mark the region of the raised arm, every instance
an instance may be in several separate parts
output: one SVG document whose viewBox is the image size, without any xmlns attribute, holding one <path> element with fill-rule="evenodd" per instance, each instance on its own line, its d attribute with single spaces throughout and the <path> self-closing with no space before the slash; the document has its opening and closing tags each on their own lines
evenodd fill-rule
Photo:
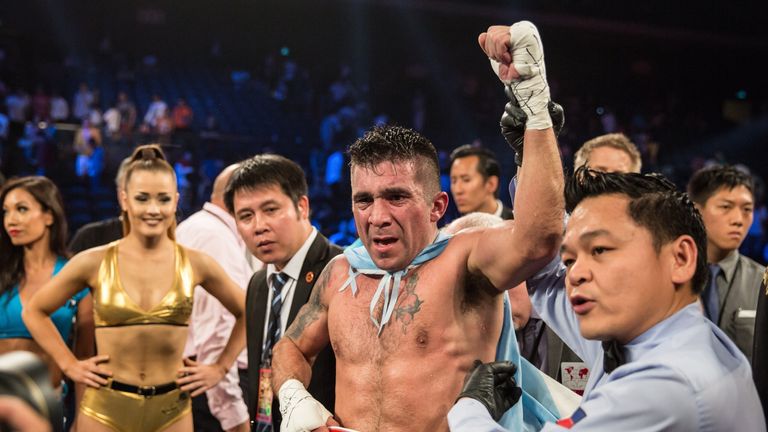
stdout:
<svg viewBox="0 0 768 432">
<path fill-rule="evenodd" d="M 283 414 L 283 430 L 313 430 L 328 424 L 334 424 L 331 413 L 317 401 L 305 390 L 311 379 L 311 367 L 320 351 L 327 346 L 330 340 L 328 326 L 328 307 L 333 290 L 328 286 L 341 286 L 335 275 L 342 274 L 340 260 L 344 257 L 340 256 L 330 261 L 321 273 L 308 301 L 300 310 L 296 318 L 287 330 L 284 337 L 274 346 L 272 363 L 273 373 L 273 391 L 279 395 L 281 413 Z"/>
<path fill-rule="evenodd" d="M 482 272 L 496 287 L 512 287 L 518 285 L 552 259 L 558 251 L 563 231 L 564 200 L 563 195 L 563 173 L 556 139 L 549 113 L 549 90 L 546 80 L 543 50 L 538 32 L 531 23 L 521 22 L 511 26 L 493 26 L 479 37 L 481 47 L 489 58 L 500 65 L 495 68 L 500 78 L 507 83 L 507 93 L 525 114 L 523 120 L 525 129 L 523 139 L 525 150 L 522 156 L 522 166 L 518 170 L 518 184 L 515 199 L 515 222 L 488 229 L 478 236 L 469 254 L 468 267 L 471 272 Z"/>
<path fill-rule="evenodd" d="M 112 374 L 98 365 L 108 360 L 107 355 L 91 357 L 80 361 L 69 349 L 51 320 L 50 316 L 67 301 L 86 286 L 90 286 L 91 279 L 96 277 L 103 252 L 103 247 L 89 250 L 77 255 L 68 262 L 61 271 L 42 287 L 29 301 L 22 311 L 22 317 L 28 329 L 35 340 L 56 362 L 63 372 L 76 383 L 83 384 L 97 388 L 108 383 L 106 377 Z M 92 304 L 88 295 L 88 301 Z M 82 330 L 78 325 L 78 331 Z M 83 354 L 88 351 L 84 349 Z"/>
<path fill-rule="evenodd" d="M 187 375 L 177 380 L 183 391 L 191 391 L 193 397 L 201 394 L 218 383 L 225 375 L 245 346 L 245 296 L 243 292 L 216 261 L 206 254 L 193 250 L 187 249 L 198 283 L 220 302 L 235 318 L 235 323 L 226 345 L 215 363 L 207 365 L 203 365 L 189 359 L 184 360 L 186 366 L 180 369 L 181 373 Z"/>
</svg>

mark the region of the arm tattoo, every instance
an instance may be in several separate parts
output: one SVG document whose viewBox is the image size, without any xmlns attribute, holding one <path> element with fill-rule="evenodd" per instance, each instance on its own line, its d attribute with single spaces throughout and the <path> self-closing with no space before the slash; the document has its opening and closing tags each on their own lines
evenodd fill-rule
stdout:
<svg viewBox="0 0 768 432">
<path fill-rule="evenodd" d="M 322 313 L 327 313 L 328 307 L 323 301 L 323 295 L 330 279 L 332 264 L 325 267 L 313 288 L 309 300 L 300 310 L 296 318 L 286 331 L 286 336 L 295 341 L 301 336 L 307 326 L 317 320 Z"/>
<path fill-rule="evenodd" d="M 402 332 L 405 334 L 409 325 L 414 321 L 415 314 L 419 312 L 424 301 L 419 298 L 415 291 L 419 277 L 419 273 L 415 273 L 409 277 L 405 285 L 402 301 L 398 304 L 395 310 L 395 317 L 402 325 Z"/>
</svg>

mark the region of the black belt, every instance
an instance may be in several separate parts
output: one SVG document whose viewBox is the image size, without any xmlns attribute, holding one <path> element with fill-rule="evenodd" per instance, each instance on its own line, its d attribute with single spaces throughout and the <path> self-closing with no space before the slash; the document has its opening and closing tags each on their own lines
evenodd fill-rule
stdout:
<svg viewBox="0 0 768 432">
<path fill-rule="evenodd" d="M 113 380 L 111 380 L 108 387 L 114 390 L 131 393 L 147 397 L 164 394 L 172 391 L 178 388 L 178 386 L 175 382 L 171 382 L 164 384 L 152 386 L 137 386 L 128 384 Z"/>
</svg>

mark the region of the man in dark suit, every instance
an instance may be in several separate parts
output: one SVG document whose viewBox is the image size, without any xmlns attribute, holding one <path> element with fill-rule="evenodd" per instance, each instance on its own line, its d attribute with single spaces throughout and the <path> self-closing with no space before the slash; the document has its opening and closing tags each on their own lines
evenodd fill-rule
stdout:
<svg viewBox="0 0 768 432">
<path fill-rule="evenodd" d="M 249 380 L 249 410 L 254 431 L 279 431 L 281 420 L 277 398 L 273 397 L 271 389 L 271 368 L 272 348 L 296 316 L 299 310 L 309 299 L 311 291 L 327 262 L 343 251 L 332 244 L 309 223 L 310 209 L 305 175 L 299 165 L 279 155 L 257 155 L 243 162 L 233 174 L 225 193 L 225 203 L 235 218 L 238 230 L 251 253 L 267 266 L 254 274 L 249 283 L 246 299 L 247 346 L 249 366 L 253 379 Z M 330 345 L 314 360 L 310 392 L 326 406 L 333 407 L 335 396 L 335 359 Z"/>
<path fill-rule="evenodd" d="M 110 218 L 103 220 L 89 223 L 80 228 L 73 236 L 69 245 L 70 252 L 76 254 L 84 250 L 106 244 L 119 239 L 123 237 L 122 215 L 119 217 Z M 132 158 L 128 157 L 122 160 L 115 177 L 116 193 L 119 202 L 120 191 L 124 189 L 123 183 L 125 176 L 125 171 Z"/>
<path fill-rule="evenodd" d="M 450 156 L 450 189 L 459 212 L 462 216 L 474 212 L 490 213 L 507 220 L 513 218 L 512 209 L 505 207 L 498 197 L 498 193 L 500 178 L 500 167 L 495 155 L 491 150 L 484 148 L 467 144 L 454 149 Z"/>
<path fill-rule="evenodd" d="M 710 280 L 701 295 L 705 315 L 723 330 L 751 361 L 752 357 L 756 310 L 765 267 L 747 257 L 740 254 L 739 249 L 753 221 L 755 204 L 753 179 L 750 174 L 729 166 L 712 166 L 700 170 L 693 174 L 688 184 L 688 194 L 701 214 L 707 233 L 707 260 L 710 271 Z"/>
<path fill-rule="evenodd" d="M 768 422 L 768 268 L 764 273 L 758 296 L 758 301 L 756 309 L 755 332 L 754 339 L 752 365 L 753 377 L 761 402 L 766 419 Z"/>
</svg>

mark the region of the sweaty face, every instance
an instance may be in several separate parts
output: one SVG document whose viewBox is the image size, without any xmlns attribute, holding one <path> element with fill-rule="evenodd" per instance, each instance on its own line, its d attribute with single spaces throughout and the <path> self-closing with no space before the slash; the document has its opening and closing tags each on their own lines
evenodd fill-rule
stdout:
<svg viewBox="0 0 768 432">
<path fill-rule="evenodd" d="M 744 186 L 738 186 L 732 189 L 724 187 L 720 189 L 707 200 L 704 205 L 699 208 L 707 233 L 708 249 L 726 253 L 736 249 L 741 245 L 753 220 L 754 203 L 752 193 Z"/>
<path fill-rule="evenodd" d="M 290 197 L 283 192 L 279 185 L 275 184 L 254 189 L 241 189 L 235 192 L 233 200 L 235 217 L 238 230 L 251 253 L 264 263 L 276 265 L 279 270 L 283 268 L 303 244 L 311 228 L 308 222 L 308 200 L 306 195 L 299 200 L 297 209 Z"/>
<path fill-rule="evenodd" d="M 437 233 L 436 223 L 443 214 L 447 203 L 447 195 L 441 191 L 432 199 L 425 199 L 424 185 L 417 180 L 415 164 L 405 162 L 383 162 L 372 168 L 353 166 L 351 175 L 352 185 L 353 212 L 358 235 L 376 265 L 381 269 L 391 271 L 403 270 L 416 256 L 421 250 L 433 241 Z"/>
<path fill-rule="evenodd" d="M 598 171 L 612 173 L 629 173 L 632 169 L 632 162 L 629 155 L 625 151 L 608 146 L 595 147 L 590 154 L 587 164 L 591 169 Z"/>
<path fill-rule="evenodd" d="M 41 240 L 46 240 L 49 235 L 49 226 L 53 223 L 54 219 L 52 215 L 49 211 L 44 211 L 40 203 L 26 190 L 20 187 L 14 189 L 7 193 L 3 203 L 3 220 L 4 228 L 9 236 L 12 244 L 16 246 L 22 246 L 29 245 Z"/>
<path fill-rule="evenodd" d="M 664 318 L 665 314 L 672 306 L 675 289 L 670 273 L 671 263 L 675 259 L 668 245 L 662 246 L 659 254 L 654 250 L 651 233 L 633 221 L 627 213 L 628 198 L 618 195 L 605 195 L 586 199 L 577 206 L 569 219 L 562 247 L 562 259 L 567 268 L 566 289 L 574 311 L 578 317 L 581 333 L 585 338 L 603 340 L 615 339 L 623 343 L 628 342 Z"/>
<path fill-rule="evenodd" d="M 494 194 L 498 181 L 495 176 L 485 180 L 478 170 L 479 157 L 474 155 L 456 159 L 452 164 L 450 172 L 450 182 L 451 191 L 458 209 L 461 214 L 465 214 L 473 212 L 480 211 L 491 213 L 495 210 L 496 203 Z"/>
<path fill-rule="evenodd" d="M 132 233 L 147 237 L 154 237 L 166 234 L 168 229 L 174 221 L 178 198 L 177 187 L 174 176 L 170 172 L 159 171 L 135 170 L 131 175 L 121 196 L 121 203 L 128 216 Z"/>
</svg>

